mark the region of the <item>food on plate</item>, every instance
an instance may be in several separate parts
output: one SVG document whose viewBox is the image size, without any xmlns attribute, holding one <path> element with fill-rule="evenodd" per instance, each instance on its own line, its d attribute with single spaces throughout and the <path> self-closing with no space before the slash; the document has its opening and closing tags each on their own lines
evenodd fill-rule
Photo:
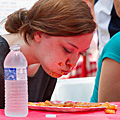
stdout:
<svg viewBox="0 0 120 120">
<path fill-rule="evenodd" d="M 115 114 L 117 112 L 115 110 L 109 109 L 105 109 L 105 113 L 108 114 Z"/>
<path fill-rule="evenodd" d="M 102 105 L 104 106 L 105 104 L 106 108 L 105 110 L 104 110 L 106 114 L 115 114 L 117 110 L 117 106 L 115 105 L 111 105 L 110 103 L 106 102 L 106 103 Z"/>
<path fill-rule="evenodd" d="M 46 100 L 45 102 L 39 102 L 37 103 L 29 102 L 28 105 L 43 106 L 47 106 L 56 107 L 98 107 L 102 106 L 103 108 L 102 104 L 98 103 L 94 103 L 80 102 L 76 102 L 68 101 L 62 102 L 64 103 L 57 101 L 59 102 L 50 101 Z"/>
<path fill-rule="evenodd" d="M 28 102 L 28 105 L 39 106 L 48 106 L 44 103 L 46 102 L 33 103 L 35 102 Z"/>
<path fill-rule="evenodd" d="M 105 113 L 110 114 L 115 114 L 117 109 L 117 106 L 115 105 L 113 105 L 107 102 L 103 103 L 95 103 L 81 102 L 77 102 L 67 101 L 63 102 L 57 101 L 50 101 L 46 100 L 45 102 L 38 102 L 36 103 L 32 102 L 28 102 L 28 105 L 31 106 L 43 106 L 58 107 L 73 107 L 86 108 L 90 108 L 101 107 L 105 107 Z"/>
<path fill-rule="evenodd" d="M 51 101 L 46 100 L 45 102 L 37 102 L 39 103 L 28 102 L 28 105 L 41 106 L 46 106 L 59 107 L 64 107 L 64 104 L 62 103 L 56 103 L 58 102 L 55 103 Z"/>
</svg>

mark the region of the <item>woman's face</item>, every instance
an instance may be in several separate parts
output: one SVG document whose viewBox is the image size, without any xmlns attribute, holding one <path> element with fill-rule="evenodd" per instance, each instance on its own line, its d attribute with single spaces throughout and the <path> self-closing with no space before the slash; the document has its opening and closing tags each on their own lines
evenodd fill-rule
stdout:
<svg viewBox="0 0 120 120">
<path fill-rule="evenodd" d="M 86 53 L 84 52 L 88 49 L 92 39 L 93 35 L 93 33 L 88 33 L 90 34 L 81 35 L 77 36 L 63 37 L 49 36 L 41 35 L 41 40 L 39 45 L 39 49 L 38 47 L 36 57 L 38 61 L 38 63 L 39 61 L 45 71 L 51 76 L 56 78 L 60 77 L 69 73 L 76 64 L 81 54 Z"/>
</svg>

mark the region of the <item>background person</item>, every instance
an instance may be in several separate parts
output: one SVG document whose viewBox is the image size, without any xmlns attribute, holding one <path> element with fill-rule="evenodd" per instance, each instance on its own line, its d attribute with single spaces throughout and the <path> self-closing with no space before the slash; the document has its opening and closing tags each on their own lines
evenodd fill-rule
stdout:
<svg viewBox="0 0 120 120">
<path fill-rule="evenodd" d="M 120 89 L 120 32 L 118 32 L 110 39 L 108 43 L 106 43 L 105 47 L 104 47 L 99 59 L 98 63 L 97 76 L 96 74 L 95 84 L 93 92 L 93 94 L 90 101 L 93 102 L 111 102 L 120 101 L 120 93 L 119 95 Z"/>
<path fill-rule="evenodd" d="M 120 0 L 88 0 L 88 3 L 91 8 L 97 24 L 98 38 L 98 59 L 100 55 L 103 49 L 103 48 L 105 45 L 110 39 L 113 35 L 120 31 L 120 9 L 119 4 L 120 6 Z M 93 8 L 94 6 L 94 10 Z"/>
</svg>

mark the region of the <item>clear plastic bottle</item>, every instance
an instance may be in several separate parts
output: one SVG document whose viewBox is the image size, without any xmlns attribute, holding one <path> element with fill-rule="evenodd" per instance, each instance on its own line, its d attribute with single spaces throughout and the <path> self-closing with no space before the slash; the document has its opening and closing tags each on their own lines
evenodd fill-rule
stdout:
<svg viewBox="0 0 120 120">
<path fill-rule="evenodd" d="M 20 46 L 18 44 L 14 44 L 10 46 L 10 51 L 6 57 L 4 63 L 4 69 L 5 87 L 5 114 L 6 116 L 17 117 L 26 117 L 28 113 L 28 92 L 27 69 L 27 61 L 25 57 L 21 51 L 20 53 Z"/>
</svg>

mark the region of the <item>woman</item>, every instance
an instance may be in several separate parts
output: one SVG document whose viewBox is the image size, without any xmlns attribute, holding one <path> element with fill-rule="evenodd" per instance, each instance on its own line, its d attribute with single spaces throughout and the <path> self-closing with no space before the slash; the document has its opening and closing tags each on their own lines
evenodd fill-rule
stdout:
<svg viewBox="0 0 120 120">
<path fill-rule="evenodd" d="M 119 32 L 115 34 L 104 47 L 98 62 L 98 67 L 97 74 L 96 78 L 95 83 L 93 94 L 91 98 L 91 102 L 104 102 L 108 101 L 111 102 L 120 101 L 120 96 L 119 91 L 120 93 L 120 32 Z"/>
<path fill-rule="evenodd" d="M 34 102 L 41 101 L 50 100 L 53 91 L 56 83 L 56 78 L 60 77 L 69 73 L 75 65 L 79 58 L 80 54 L 84 53 L 89 47 L 96 25 L 94 21 L 89 8 L 86 3 L 82 0 L 38 0 L 33 6 L 30 10 L 26 10 L 22 9 L 15 12 L 7 17 L 7 20 L 5 24 L 5 29 L 11 34 L 4 35 L 0 37 L 0 57 L 1 61 L 0 66 L 0 83 L 1 81 L 0 88 L 0 108 L 4 108 L 4 95 L 3 62 L 5 58 L 9 51 L 10 44 L 20 44 L 21 50 L 25 56 L 28 62 L 28 86 L 29 92 L 28 90 L 29 101 Z"/>
</svg>

